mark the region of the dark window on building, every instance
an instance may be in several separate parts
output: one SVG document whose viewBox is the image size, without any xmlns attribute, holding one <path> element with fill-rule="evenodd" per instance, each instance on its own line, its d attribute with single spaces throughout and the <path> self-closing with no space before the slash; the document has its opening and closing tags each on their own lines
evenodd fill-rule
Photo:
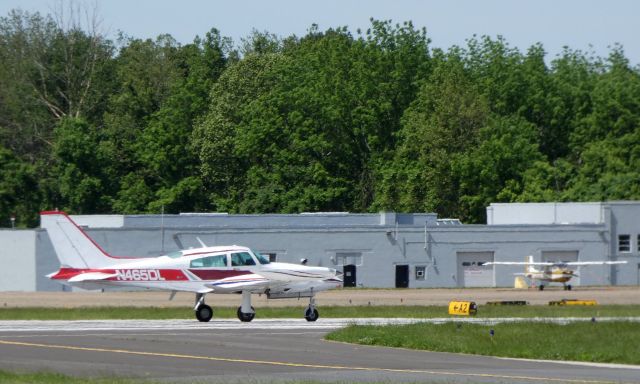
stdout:
<svg viewBox="0 0 640 384">
<path fill-rule="evenodd" d="M 424 266 L 416 266 L 415 269 L 415 279 L 418 280 L 425 280 L 426 276 L 426 267 Z"/>
<path fill-rule="evenodd" d="M 630 240 L 630 235 L 626 234 L 622 235 L 618 235 L 618 251 L 621 252 L 629 252 L 631 251 Z"/>
<path fill-rule="evenodd" d="M 268 258 L 269 262 L 277 262 L 277 254 L 275 253 L 262 253 L 262 255 Z"/>
<path fill-rule="evenodd" d="M 335 259 L 335 264 L 341 266 L 350 265 L 354 265 L 358 266 L 362 265 L 362 252 L 336 252 Z"/>
</svg>

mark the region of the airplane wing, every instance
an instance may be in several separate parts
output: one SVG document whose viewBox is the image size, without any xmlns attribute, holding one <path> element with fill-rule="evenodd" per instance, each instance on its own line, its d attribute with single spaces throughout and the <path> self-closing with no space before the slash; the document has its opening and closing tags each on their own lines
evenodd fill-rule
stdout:
<svg viewBox="0 0 640 384">
<path fill-rule="evenodd" d="M 482 265 L 511 265 L 534 266 L 577 266 L 600 265 L 626 264 L 628 261 L 595 261 L 573 262 L 520 262 L 515 261 L 511 262 L 486 262 Z"/>
<path fill-rule="evenodd" d="M 549 266 L 558 265 L 557 263 L 547 262 L 519 262 L 513 261 L 515 262 L 486 262 L 481 265 L 514 265 L 533 266 Z"/>
<path fill-rule="evenodd" d="M 215 291 L 218 290 L 223 291 L 227 290 L 250 289 L 264 289 L 268 288 L 271 281 L 268 279 L 258 274 L 253 273 L 244 275 L 230 277 L 206 284 L 204 285 L 211 288 Z"/>
<path fill-rule="evenodd" d="M 626 261 L 586 261 L 582 262 L 571 262 L 559 263 L 559 265 L 576 266 L 600 265 L 608 265 L 625 264 L 628 262 Z"/>
</svg>

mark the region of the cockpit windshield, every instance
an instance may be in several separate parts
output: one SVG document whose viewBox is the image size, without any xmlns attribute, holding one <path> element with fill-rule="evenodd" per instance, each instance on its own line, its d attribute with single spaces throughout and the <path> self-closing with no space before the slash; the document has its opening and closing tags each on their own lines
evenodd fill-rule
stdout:
<svg viewBox="0 0 640 384">
<path fill-rule="evenodd" d="M 183 252 L 179 251 L 174 251 L 176 252 L 172 252 L 166 255 L 167 256 L 171 258 L 179 258 L 183 256 Z"/>
<path fill-rule="evenodd" d="M 254 250 L 251 250 L 254 255 L 255 255 L 257 259 L 260 264 L 268 264 L 270 263 L 269 259 L 262 255 L 258 252 Z"/>
</svg>

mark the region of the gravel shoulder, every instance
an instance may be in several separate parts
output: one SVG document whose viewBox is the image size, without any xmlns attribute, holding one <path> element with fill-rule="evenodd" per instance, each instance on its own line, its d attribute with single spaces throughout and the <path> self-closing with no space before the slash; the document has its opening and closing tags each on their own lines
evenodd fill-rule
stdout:
<svg viewBox="0 0 640 384">
<path fill-rule="evenodd" d="M 532 305 L 547 305 L 549 301 L 567 299 L 595 300 L 601 305 L 620 304 L 640 304 L 640 286 L 635 286 L 617 287 L 577 287 L 572 291 L 565 291 L 560 288 L 549 288 L 541 292 L 535 289 L 490 288 L 468 289 L 341 289 L 322 292 L 317 295 L 317 303 L 321 306 L 378 305 L 444 305 L 453 300 L 473 301 L 480 305 L 490 301 L 505 301 L 523 300 Z M 0 292 L 0 307 L 57 307 L 68 308 L 98 306 L 171 307 L 188 307 L 194 304 L 194 293 L 178 292 L 170 302 L 170 292 L 146 291 L 135 291 L 131 292 L 119 291 L 102 292 L 98 291 L 77 291 L 73 292 Z M 253 296 L 254 307 L 268 307 L 301 306 L 308 304 L 308 299 L 267 300 L 265 295 Z M 239 295 L 221 295 L 209 294 L 206 301 L 213 306 L 237 306 L 241 299 Z"/>
</svg>

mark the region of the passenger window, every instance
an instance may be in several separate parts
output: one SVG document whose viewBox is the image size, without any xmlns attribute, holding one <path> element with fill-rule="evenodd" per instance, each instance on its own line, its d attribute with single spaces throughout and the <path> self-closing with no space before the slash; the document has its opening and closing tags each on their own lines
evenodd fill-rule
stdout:
<svg viewBox="0 0 640 384">
<path fill-rule="evenodd" d="M 231 262 L 232 266 L 242 266 L 255 265 L 255 262 L 249 253 L 245 252 L 240 252 L 242 253 L 235 253 L 231 254 Z"/>
<path fill-rule="evenodd" d="M 190 264 L 190 268 L 215 268 L 226 267 L 227 265 L 226 259 L 226 255 L 219 255 L 215 256 L 211 256 L 192 260 Z"/>
<path fill-rule="evenodd" d="M 209 257 L 207 258 L 209 262 L 209 267 L 226 267 L 227 265 L 226 259 L 226 255 L 217 255 L 219 256 L 215 256 Z"/>
</svg>

